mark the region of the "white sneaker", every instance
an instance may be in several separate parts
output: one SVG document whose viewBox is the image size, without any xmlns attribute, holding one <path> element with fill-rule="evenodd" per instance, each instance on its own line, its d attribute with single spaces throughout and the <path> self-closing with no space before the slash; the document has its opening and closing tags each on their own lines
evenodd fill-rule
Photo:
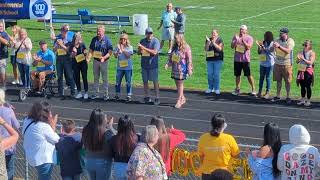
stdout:
<svg viewBox="0 0 320 180">
<path fill-rule="evenodd" d="M 19 80 L 16 80 L 12 81 L 12 84 L 15 85 L 19 84 Z"/>
<path fill-rule="evenodd" d="M 85 93 L 83 97 L 83 98 L 87 100 L 88 98 L 88 93 Z"/>
<path fill-rule="evenodd" d="M 208 89 L 204 92 L 207 94 L 211 94 L 210 93 L 214 92 L 214 89 Z"/>
<path fill-rule="evenodd" d="M 305 102 L 305 98 L 301 98 L 301 100 L 296 104 L 299 105 L 305 105 L 306 101 Z"/>
<path fill-rule="evenodd" d="M 74 97 L 77 99 L 79 99 L 83 97 L 82 93 L 80 92 Z"/>
<path fill-rule="evenodd" d="M 169 49 L 168 52 L 168 54 L 171 54 L 172 50 L 173 49 Z"/>
<path fill-rule="evenodd" d="M 308 107 L 311 106 L 311 101 L 309 100 L 307 100 L 304 105 L 304 106 Z"/>
<path fill-rule="evenodd" d="M 220 95 L 220 90 L 215 90 L 215 94 L 218 95 Z"/>
</svg>

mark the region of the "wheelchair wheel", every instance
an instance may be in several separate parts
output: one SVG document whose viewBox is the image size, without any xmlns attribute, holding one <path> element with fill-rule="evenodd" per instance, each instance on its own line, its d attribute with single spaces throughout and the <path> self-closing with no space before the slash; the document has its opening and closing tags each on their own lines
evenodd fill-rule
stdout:
<svg viewBox="0 0 320 180">
<path fill-rule="evenodd" d="M 25 101 L 27 97 L 27 93 L 28 93 L 25 89 L 21 89 L 19 93 L 19 100 L 21 101 Z"/>
<path fill-rule="evenodd" d="M 56 81 L 55 80 L 51 80 L 48 82 L 48 86 L 47 87 L 52 96 L 56 94 L 58 94 L 58 85 Z"/>
</svg>

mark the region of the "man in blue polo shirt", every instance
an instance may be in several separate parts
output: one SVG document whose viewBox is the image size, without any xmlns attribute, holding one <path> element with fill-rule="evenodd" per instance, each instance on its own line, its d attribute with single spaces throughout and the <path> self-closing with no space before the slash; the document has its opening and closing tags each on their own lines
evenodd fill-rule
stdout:
<svg viewBox="0 0 320 180">
<path fill-rule="evenodd" d="M 5 32 L 4 25 L 2 21 L 0 21 L 0 80 L 1 88 L 2 86 L 5 90 L 6 81 L 5 76 L 6 78 L 6 69 L 7 65 L 8 51 L 9 40 L 9 35 Z"/>
<path fill-rule="evenodd" d="M 94 82 L 94 88 L 95 92 L 92 96 L 91 99 L 95 99 L 99 97 L 99 84 L 100 74 L 102 75 L 104 91 L 104 96 L 103 98 L 106 102 L 109 98 L 108 91 L 108 63 L 113 51 L 113 48 L 111 40 L 105 34 L 105 27 L 101 25 L 100 24 L 97 28 L 97 36 L 93 38 L 90 44 L 90 52 L 87 59 L 89 61 L 92 56 L 94 60 L 93 64 Z"/>
<path fill-rule="evenodd" d="M 141 60 L 142 76 L 144 87 L 144 97 L 145 95 L 144 102 L 146 103 L 150 103 L 151 99 L 149 95 L 149 88 L 148 81 L 153 81 L 154 87 L 156 93 L 156 97 L 154 103 L 156 105 L 160 104 L 159 95 L 159 91 L 158 70 L 158 64 L 159 58 L 158 53 L 160 48 L 160 44 L 158 39 L 153 36 L 153 32 L 152 28 L 148 27 L 145 32 L 146 36 L 145 38 L 141 40 L 138 46 L 138 52 L 141 56 Z"/>
<path fill-rule="evenodd" d="M 44 40 L 41 40 L 39 43 L 40 49 L 35 55 L 34 53 L 33 60 L 34 58 L 33 66 L 36 66 L 36 70 L 31 72 L 31 76 L 33 87 L 34 89 L 38 89 L 40 91 L 42 90 L 45 79 L 45 78 L 48 74 L 52 74 L 54 71 L 55 54 L 54 53 L 52 50 L 48 49 L 47 44 Z"/>
</svg>

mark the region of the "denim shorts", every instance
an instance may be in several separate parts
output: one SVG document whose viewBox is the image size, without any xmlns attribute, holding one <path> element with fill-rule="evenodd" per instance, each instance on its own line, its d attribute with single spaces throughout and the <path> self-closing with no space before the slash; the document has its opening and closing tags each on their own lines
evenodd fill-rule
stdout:
<svg viewBox="0 0 320 180">
<path fill-rule="evenodd" d="M 149 81 L 158 82 L 158 68 L 152 69 L 146 69 L 142 68 L 142 79 L 144 83 L 147 83 Z"/>
</svg>

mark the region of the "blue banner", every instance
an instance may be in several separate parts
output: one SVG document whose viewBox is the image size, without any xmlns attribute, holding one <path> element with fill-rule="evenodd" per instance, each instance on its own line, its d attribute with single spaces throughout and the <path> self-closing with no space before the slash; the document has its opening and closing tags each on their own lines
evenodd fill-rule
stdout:
<svg viewBox="0 0 320 180">
<path fill-rule="evenodd" d="M 51 11 L 51 0 L 0 0 L 0 19 L 50 19 L 52 14 Z"/>
</svg>

